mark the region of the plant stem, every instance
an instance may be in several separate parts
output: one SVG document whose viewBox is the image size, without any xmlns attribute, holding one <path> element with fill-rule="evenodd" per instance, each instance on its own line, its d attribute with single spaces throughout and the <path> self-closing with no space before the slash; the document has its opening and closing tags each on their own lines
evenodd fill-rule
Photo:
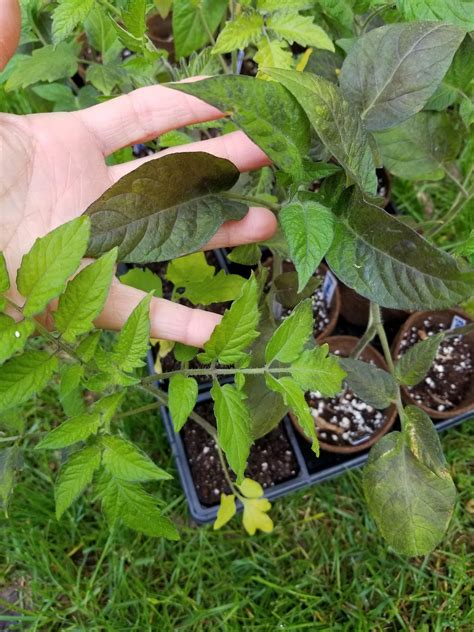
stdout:
<svg viewBox="0 0 474 632">
<path fill-rule="evenodd" d="M 99 0 L 102 5 L 113 13 L 119 17 L 121 17 L 121 11 L 116 7 L 108 0 Z"/>
<path fill-rule="evenodd" d="M 357 360 L 376 335 L 376 328 L 373 319 L 373 315 L 372 310 L 369 309 L 369 317 L 367 326 L 366 330 L 363 335 L 359 340 L 350 357 Z"/>
<path fill-rule="evenodd" d="M 370 307 L 374 324 L 376 331 L 381 343 L 385 358 L 387 364 L 390 372 L 393 375 L 395 371 L 393 360 L 391 354 L 390 348 L 386 334 L 383 324 L 380 307 L 376 303 L 371 303 Z"/>
<path fill-rule="evenodd" d="M 205 31 L 206 31 L 207 35 L 213 46 L 216 46 L 216 41 L 212 32 L 208 24 L 203 11 L 201 7 L 197 8 L 200 19 Z M 225 74 L 231 74 L 231 71 L 228 66 L 223 56 L 219 53 L 218 57 Z"/>
<path fill-rule="evenodd" d="M 141 384 L 136 386 L 152 395 L 163 405 L 168 407 L 169 401 L 168 395 L 155 386 L 146 383 L 142 380 Z M 199 425 L 211 435 L 216 441 L 217 438 L 217 434 L 216 430 L 209 422 L 193 411 L 189 417 Z"/>
<path fill-rule="evenodd" d="M 257 197 L 234 193 L 232 192 L 223 192 L 221 196 L 231 200 L 239 201 L 248 204 L 253 204 L 265 207 L 271 210 L 277 214 L 281 208 L 281 205 L 277 204 L 273 204 L 267 201 L 268 200 L 263 200 Z"/>
<path fill-rule="evenodd" d="M 155 383 L 160 380 L 168 379 L 178 374 L 194 377 L 205 376 L 212 378 L 219 376 L 231 376 L 238 372 L 247 375 L 262 375 L 266 373 L 273 374 L 287 374 L 291 372 L 291 367 L 279 367 L 265 366 L 256 368 L 234 368 L 226 369 L 218 368 L 212 369 L 211 367 L 200 369 L 178 369 L 163 373 L 156 374 L 142 378 L 140 384 L 143 386 Z M 298 372 L 305 372 L 305 367 L 299 367 Z M 306 371 L 310 373 L 314 370 L 307 368 Z"/>
<path fill-rule="evenodd" d="M 150 404 L 135 408 L 117 415 L 115 415 L 115 419 L 120 419 L 140 414 L 146 412 L 158 409 L 162 404 L 159 402 L 155 402 Z"/>
</svg>

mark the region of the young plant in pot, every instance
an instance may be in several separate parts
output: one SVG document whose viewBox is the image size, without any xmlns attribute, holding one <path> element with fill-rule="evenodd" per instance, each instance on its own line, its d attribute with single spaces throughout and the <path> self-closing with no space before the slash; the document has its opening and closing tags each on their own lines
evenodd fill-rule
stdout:
<svg viewBox="0 0 474 632">
<path fill-rule="evenodd" d="M 455 488 L 444 460 L 439 439 L 428 416 L 419 407 L 403 406 L 399 388 L 406 375 L 393 363 L 378 306 L 406 310 L 447 308 L 458 304 L 472 294 L 474 273 L 378 206 L 375 194 L 378 135 L 415 117 L 438 87 L 465 35 L 463 28 L 440 22 L 414 22 L 382 26 L 358 38 L 343 63 L 339 86 L 312 73 L 272 67 L 270 56 L 259 55 L 261 78 L 222 75 L 194 83 L 170 84 L 169 88 L 191 94 L 217 107 L 264 151 L 281 177 L 273 192 L 277 200 L 247 194 L 238 188 L 239 171 L 231 162 L 204 152 L 183 151 L 149 161 L 119 180 L 78 218 L 38 240 L 21 264 L 18 287 L 26 303 L 9 305 L 23 316 L 19 325 L 3 314 L 2 323 L 8 334 L 0 369 L 0 415 L 9 413 L 45 387 L 62 366 L 61 391 L 69 417 L 41 439 L 37 449 L 67 450 L 56 487 L 57 516 L 61 516 L 91 484 L 111 524 L 119 522 L 145 533 L 177 539 L 177 529 L 142 484 L 171 477 L 120 433 L 118 420 L 134 411 L 119 412 L 128 390 L 137 388 L 156 397 L 156 406 L 168 405 L 177 429 L 191 419 L 212 435 L 236 481 L 229 477 L 231 493 L 223 498 L 219 527 L 234 514 L 235 498 L 245 498 L 260 515 L 268 510 L 268 503 L 244 474 L 253 440 L 275 428 L 288 409 L 319 452 L 315 423 L 304 394 L 312 390 L 333 398 L 342 388 L 345 377 L 362 399 L 375 391 L 398 409 L 402 431 L 388 433 L 373 445 L 364 474 L 364 488 L 369 510 L 389 545 L 407 555 L 426 554 L 436 546 L 447 529 L 455 501 Z M 277 324 L 263 297 L 266 278 L 261 268 L 240 285 L 240 293 L 197 356 L 200 368 L 179 368 L 144 378 L 139 372 L 149 341 L 149 295 L 133 312 L 111 349 L 106 347 L 92 326 L 108 291 L 115 261 L 142 264 L 177 259 L 202 249 L 224 221 L 243 218 L 249 205 L 267 206 L 278 218 L 298 280 L 298 292 L 302 292 L 323 258 L 337 278 L 372 302 L 369 324 L 351 359 L 339 360 L 325 344 L 315 345 L 312 300 L 304 298 L 283 321 Z M 54 298 L 59 298 L 53 333 L 42 330 L 53 346 L 51 353 L 24 348 L 35 327 L 32 319 Z M 3 502 L 8 499 L 24 442 L 21 433 L 2 454 Z M 198 375 L 211 376 L 216 428 L 195 412 Z M 378 334 L 388 369 L 379 380 L 366 362 L 360 371 L 357 357 Z M 309 152 L 315 133 L 335 163 L 310 159 Z M 67 283 L 84 254 L 96 260 Z M 2 259 L 0 290 L 5 295 L 10 282 Z M 96 402 L 86 404 L 80 396 L 86 388 L 95 394 Z M 324 180 L 320 192 L 307 191 L 314 179 Z M 93 299 L 90 295 L 91 278 L 102 280 Z M 156 380 L 170 380 L 168 393 L 156 386 Z M 36 269 L 42 269 L 40 294 L 34 281 Z M 233 384 L 219 384 L 220 376 L 233 376 Z M 286 46 L 273 37 L 269 41 L 283 51 Z M 259 516 L 261 529 L 268 530 L 269 522 Z M 353 373 L 357 373 L 363 388 L 354 385 Z M 257 42 L 265 47 L 259 25 Z"/>
</svg>

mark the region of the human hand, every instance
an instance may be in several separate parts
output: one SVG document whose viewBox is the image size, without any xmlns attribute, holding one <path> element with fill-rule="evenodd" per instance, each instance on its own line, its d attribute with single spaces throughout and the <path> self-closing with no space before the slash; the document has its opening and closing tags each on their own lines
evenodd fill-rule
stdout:
<svg viewBox="0 0 474 632">
<path fill-rule="evenodd" d="M 22 257 L 32 246 L 35 239 L 78 216 L 112 184 L 150 158 L 138 159 L 124 164 L 107 167 L 104 158 L 122 147 L 149 140 L 175 128 L 222 117 L 220 111 L 190 96 L 159 85 L 140 89 L 102 104 L 78 112 L 38 114 L 23 116 L 0 114 L 0 251 L 4 253 L 11 280 L 15 279 Z M 195 346 L 203 346 L 222 316 L 156 298 L 151 302 L 151 337 L 175 340 Z M 259 168 L 269 163 L 265 154 L 240 131 L 221 137 L 161 151 L 156 160 L 171 152 L 202 151 L 230 160 L 242 171 Z M 207 245 L 206 249 L 256 242 L 270 238 L 276 228 L 276 220 L 272 212 L 262 208 L 251 208 L 243 220 L 225 222 Z M 104 310 L 96 322 L 99 328 L 120 329 L 131 312 L 143 297 L 143 293 L 114 280 Z M 7 0 L 0 13 L 0 19 L 11 25 L 16 22 L 12 15 L 16 2 Z M 0 40 L 0 66 L 12 53 L 12 39 Z M 9 298 L 21 304 L 22 299 L 13 285 Z"/>
</svg>

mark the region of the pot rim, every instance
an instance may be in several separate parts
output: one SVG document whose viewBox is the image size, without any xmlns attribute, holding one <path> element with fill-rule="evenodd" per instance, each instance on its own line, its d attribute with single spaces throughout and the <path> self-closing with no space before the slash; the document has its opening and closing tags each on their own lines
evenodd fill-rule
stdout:
<svg viewBox="0 0 474 632">
<path fill-rule="evenodd" d="M 427 316 L 432 316 L 436 314 L 443 314 L 448 315 L 452 318 L 453 316 L 457 315 L 465 319 L 469 322 L 474 322 L 474 321 L 467 313 L 460 309 L 456 308 L 442 310 L 428 310 L 415 312 L 407 319 L 398 332 L 391 349 L 393 360 L 397 361 L 402 339 L 406 331 L 420 320 L 424 320 Z M 415 402 L 407 386 L 401 385 L 402 398 L 404 402 L 419 407 L 431 417 L 435 419 L 446 419 L 467 413 L 474 409 L 474 399 L 466 404 L 457 406 L 452 408 L 447 411 L 440 411 L 430 408 L 426 405 Z M 471 340 L 474 345 L 474 334 L 466 334 L 467 339 Z"/>
<path fill-rule="evenodd" d="M 327 452 L 342 454 L 353 454 L 364 451 L 375 443 L 393 427 L 397 417 L 397 410 L 394 403 L 384 410 L 385 420 L 383 425 L 365 441 L 357 445 L 337 446 L 323 441 L 318 438 L 320 448 Z M 360 338 L 353 336 L 342 335 L 329 337 L 320 342 L 335 345 L 339 342 L 350 343 L 354 348 Z M 372 345 L 368 345 L 362 355 L 369 354 L 379 368 L 388 370 L 387 364 L 382 356 Z M 300 426 L 294 414 L 290 411 L 289 416 L 295 428 L 306 441 L 310 442 Z"/>
</svg>

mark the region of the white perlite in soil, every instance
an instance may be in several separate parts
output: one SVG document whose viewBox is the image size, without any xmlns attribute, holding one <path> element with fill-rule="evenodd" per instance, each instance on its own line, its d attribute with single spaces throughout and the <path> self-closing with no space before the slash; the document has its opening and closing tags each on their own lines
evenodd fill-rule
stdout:
<svg viewBox="0 0 474 632">
<path fill-rule="evenodd" d="M 432 410 L 442 412 L 447 411 L 461 404 L 471 381 L 473 368 L 473 360 L 469 344 L 463 336 L 453 336 L 444 340 L 440 345 L 434 362 L 425 378 L 417 385 L 408 389 L 413 399 L 417 404 L 421 404 Z M 405 334 L 400 345 L 399 357 L 417 342 L 449 328 L 441 323 L 435 323 L 430 316 L 423 321 L 423 327 L 412 326 Z"/>
</svg>

